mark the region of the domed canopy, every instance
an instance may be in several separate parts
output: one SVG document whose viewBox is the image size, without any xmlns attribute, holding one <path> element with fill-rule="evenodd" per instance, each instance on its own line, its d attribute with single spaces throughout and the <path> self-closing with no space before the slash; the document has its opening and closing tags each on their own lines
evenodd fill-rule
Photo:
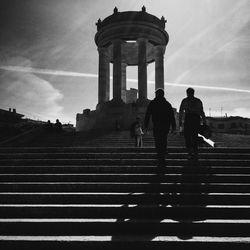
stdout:
<svg viewBox="0 0 250 250">
<path fill-rule="evenodd" d="M 95 36 L 95 41 L 98 47 L 104 47 L 108 49 L 108 52 L 112 63 L 113 61 L 113 57 L 112 53 L 113 49 L 113 41 L 118 39 L 122 41 L 122 48 L 123 60 L 129 65 L 138 65 L 138 45 L 136 42 L 138 39 L 143 38 L 147 40 L 147 53 L 146 57 L 147 63 L 154 62 L 154 52 L 153 50 L 155 45 L 161 45 L 165 49 L 169 39 L 168 33 L 165 30 L 165 25 L 166 21 L 163 16 L 161 19 L 146 12 L 145 7 L 143 7 L 141 11 L 136 11 L 118 12 L 117 8 L 114 9 L 114 13 L 106 18 L 102 21 L 99 19 L 97 23 L 97 32 Z"/>
</svg>

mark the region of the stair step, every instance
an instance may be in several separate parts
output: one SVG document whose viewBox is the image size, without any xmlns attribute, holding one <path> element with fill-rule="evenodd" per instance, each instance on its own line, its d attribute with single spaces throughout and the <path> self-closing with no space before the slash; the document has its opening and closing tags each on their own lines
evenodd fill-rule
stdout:
<svg viewBox="0 0 250 250">
<path fill-rule="evenodd" d="M 144 192 L 149 193 L 153 192 L 174 193 L 211 193 L 209 192 L 218 193 L 220 192 L 225 193 L 250 193 L 250 184 L 248 183 L 237 184 L 227 183 L 223 184 L 217 183 L 126 183 L 108 182 L 110 183 L 94 182 L 93 183 L 87 182 L 35 182 L 37 183 L 29 182 L 2 182 L 0 185 L 0 190 L 3 192 L 113 192 L 111 193 L 120 192 Z"/>
<path fill-rule="evenodd" d="M 130 174 L 134 173 L 143 174 L 151 174 L 157 172 L 157 167 L 151 165 L 147 166 L 143 165 L 136 166 L 130 165 L 84 165 L 69 165 L 71 166 L 63 165 L 54 165 L 48 166 L 44 165 L 42 166 L 37 165 L 35 166 L 31 164 L 30 166 L 25 165 L 13 166 L 0 166 L 0 174 L 24 174 L 55 173 L 53 174 L 66 173 L 76 174 L 85 173 L 93 174 L 116 173 L 126 173 Z M 250 166 L 204 166 L 200 167 L 194 166 L 180 166 L 167 166 L 165 169 L 166 172 L 170 174 L 189 174 L 187 173 L 196 174 L 250 174 Z"/>
<path fill-rule="evenodd" d="M 239 174 L 235 175 L 225 174 L 211 174 L 209 173 L 199 174 L 192 173 L 188 174 L 166 174 L 160 176 L 156 174 L 97 174 L 99 173 L 93 174 L 44 174 L 0 174 L 0 182 L 129 182 L 149 182 L 156 183 L 160 181 L 162 182 L 179 183 L 191 183 L 189 182 L 199 183 L 250 183 L 250 174 Z"/>
<path fill-rule="evenodd" d="M 157 157 L 156 153 L 141 153 L 137 152 L 125 153 L 99 153 L 101 152 L 95 153 L 69 153 L 64 152 L 60 153 L 4 153 L 0 154 L 0 159 L 9 159 L 7 160 L 16 159 L 72 159 L 156 159 Z M 245 160 L 250 159 L 250 153 L 248 154 L 233 153 L 229 154 L 213 153 L 199 153 L 199 159 L 228 159 L 238 159 L 242 160 L 244 158 Z M 167 159 L 187 159 L 188 157 L 187 153 L 171 153 L 167 155 Z"/>
<path fill-rule="evenodd" d="M 78 219 L 52 219 L 1 219 L 0 235 L 5 236 L 16 235 L 39 236 L 60 236 L 101 235 L 111 235 L 115 236 L 126 235 L 152 235 L 152 237 L 161 236 L 188 236 L 193 235 L 197 236 L 232 237 L 249 237 L 250 225 L 250 221 L 246 220 L 238 221 L 228 220 L 230 221 L 222 220 L 212 220 L 192 221 L 188 220 L 184 221 L 160 220 L 130 220 L 120 221 L 115 219 L 111 222 L 105 221 L 89 221 Z"/>
<path fill-rule="evenodd" d="M 228 219 L 235 220 L 250 220 L 249 206 L 208 206 L 180 205 L 170 206 L 158 204 L 152 205 L 132 205 L 127 206 L 122 204 L 118 205 L 74 205 L 70 204 L 66 205 L 55 205 L 47 204 L 43 205 L 35 204 L 17 204 L 11 205 L 0 205 L 0 218 L 4 219 L 5 218 L 38 218 L 45 219 L 52 218 L 50 219 L 62 218 L 67 219 L 74 218 L 79 219 L 83 218 L 90 219 L 108 219 L 113 218 L 118 220 L 128 218 L 129 220 L 140 219 L 157 219 L 161 220 L 165 219 L 180 220 L 192 220 L 217 219 L 224 220 Z M 168 202 L 166 198 L 166 205 Z"/>
<path fill-rule="evenodd" d="M 4 160 L 0 159 L 0 166 L 5 166 L 10 165 L 8 166 L 19 165 L 104 165 L 156 165 L 157 163 L 156 159 L 121 159 L 123 158 L 117 159 L 60 159 L 46 159 L 43 158 L 39 159 L 14 159 Z M 210 165 L 217 166 L 250 166 L 250 160 L 244 159 L 240 160 L 222 159 L 211 159 L 207 160 L 203 159 L 199 160 L 199 162 L 191 162 L 187 160 L 183 159 L 167 159 L 166 164 L 171 166 L 182 165 L 199 164 L 199 166 L 212 166 Z"/>
<path fill-rule="evenodd" d="M 94 204 L 92 205 L 101 204 L 109 205 L 116 204 L 122 204 L 126 205 L 133 204 L 143 205 L 152 204 L 163 204 L 167 202 L 173 205 L 179 204 L 188 205 L 244 205 L 250 205 L 250 193 L 241 194 L 243 193 L 220 193 L 198 194 L 192 193 L 170 194 L 148 193 L 83 193 L 79 192 L 75 193 L 50 193 L 52 192 L 44 193 L 5 193 L 1 192 L 0 195 L 0 199 L 2 204 L 74 204 Z"/>
<path fill-rule="evenodd" d="M 6 250 L 19 249 L 31 250 L 36 249 L 51 249 L 58 250 L 56 249 L 75 250 L 83 249 L 94 250 L 129 250 L 133 249 L 156 250 L 181 250 L 185 249 L 206 250 L 222 249 L 233 250 L 248 250 L 250 239 L 246 237 L 197 237 L 182 235 L 178 237 L 158 236 L 148 234 L 142 237 L 133 235 L 123 236 L 86 236 L 84 235 L 78 236 L 4 236 L 0 237 L 2 249 Z"/>
<path fill-rule="evenodd" d="M 111 152 L 115 153 L 124 152 L 133 152 L 131 153 L 140 152 L 146 153 L 151 152 L 155 152 L 155 148 L 153 147 L 142 148 L 128 147 L 72 147 L 65 147 L 62 146 L 58 147 L 0 147 L 0 153 L 56 153 L 64 152 L 71 153 L 92 153 L 90 152 L 95 153 L 93 152 L 100 153 L 106 153 Z M 250 153 L 250 148 L 233 148 L 222 147 L 218 148 L 199 148 L 199 152 L 204 153 L 224 153 L 228 154 L 235 153 Z M 171 153 L 178 153 L 182 152 L 183 153 L 187 151 L 184 147 L 168 147 L 168 152 Z"/>
</svg>

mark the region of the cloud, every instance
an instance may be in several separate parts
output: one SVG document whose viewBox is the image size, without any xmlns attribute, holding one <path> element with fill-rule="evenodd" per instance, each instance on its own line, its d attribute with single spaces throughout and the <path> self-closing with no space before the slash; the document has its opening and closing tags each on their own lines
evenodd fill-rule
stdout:
<svg viewBox="0 0 250 250">
<path fill-rule="evenodd" d="M 210 86 L 194 84 L 183 84 L 175 83 L 165 82 L 165 86 L 181 87 L 185 88 L 190 87 L 204 89 L 213 90 L 218 91 L 216 90 L 223 91 L 239 92 L 246 93 L 250 93 L 250 90 L 242 89 L 232 88 L 222 87 L 214 86 Z M 133 82 L 138 82 L 138 80 L 134 79 L 127 79 L 128 81 Z M 155 84 L 155 82 L 153 81 L 148 81 L 149 84 Z"/>
<path fill-rule="evenodd" d="M 3 65 L 1 66 L 0 64 L 0 69 L 8 71 L 20 72 L 29 73 L 39 74 L 50 75 L 61 76 L 80 77 L 91 77 L 96 78 L 99 76 L 95 74 L 85 73 L 76 72 L 66 71 L 56 70 L 44 69 L 28 67 L 16 66 L 9 65 L 5 66 Z"/>
<path fill-rule="evenodd" d="M 250 117 L 250 110 L 247 108 L 243 107 L 239 107 L 235 109 L 231 111 L 230 110 L 230 115 L 233 116 L 239 116 L 246 117 Z"/>
<path fill-rule="evenodd" d="M 239 43 L 236 43 L 236 38 L 241 37 L 246 35 L 246 32 L 242 33 L 245 27 L 249 27 L 249 23 L 250 19 L 248 13 L 250 5 L 249 6 L 249 1 L 239 1 L 231 6 L 230 10 L 224 13 L 213 20 L 210 15 L 203 18 L 206 20 L 207 25 L 195 33 L 187 41 L 183 41 L 183 46 L 176 48 L 172 54 L 166 59 L 166 65 L 168 69 L 168 73 L 172 75 L 171 81 L 177 82 L 194 81 L 197 74 L 201 75 L 200 77 L 209 81 L 208 76 L 210 73 L 207 68 L 212 64 L 214 67 L 212 73 L 215 78 L 225 74 L 230 70 L 232 75 L 236 78 L 242 74 L 238 70 L 237 63 L 241 65 L 241 61 L 223 68 L 220 68 L 222 64 L 226 62 L 228 64 L 236 59 L 241 57 L 240 53 L 234 55 L 234 59 L 230 60 L 222 55 L 218 56 L 219 53 L 227 46 L 231 43 L 235 43 L 234 49 L 231 46 L 230 53 L 234 53 L 239 47 Z M 249 50 L 248 46 L 244 45 L 245 54 Z M 216 2 L 213 8 L 215 10 L 218 3 Z M 223 83 L 227 83 L 229 79 L 226 78 Z M 183 35 L 182 37 L 186 39 Z M 176 70 L 176 65 L 178 66 Z"/>
<path fill-rule="evenodd" d="M 98 78 L 97 74 L 84 73 L 67 71 L 58 70 L 42 69 L 34 68 L 30 67 L 12 66 L 1 66 L 0 64 L 0 69 L 8 71 L 19 72 L 26 73 L 30 73 L 50 75 L 60 76 L 77 77 Z M 166 87 L 167 86 L 182 87 L 193 87 L 197 88 L 215 90 L 228 91 L 237 92 L 250 93 L 250 90 L 234 88 L 221 87 L 215 86 L 208 86 L 200 84 L 190 84 L 185 84 L 173 83 L 165 82 Z M 136 83 L 139 81 L 136 79 L 127 79 L 127 81 Z M 148 81 L 149 84 L 153 84 L 156 82 L 152 81 Z"/>
<path fill-rule="evenodd" d="M 98 78 L 97 74 L 86 73 L 47 69 L 35 68 L 30 67 L 31 63 L 27 60 L 21 60 L 20 57 L 17 61 L 22 65 L 28 65 L 24 66 L 0 65 L 0 69 L 2 69 L 2 80 L 3 84 L 0 85 L 1 95 L 0 104 L 6 108 L 15 107 L 21 112 L 33 118 L 38 118 L 44 120 L 50 119 L 55 121 L 56 117 L 65 122 L 74 121 L 72 111 L 76 100 L 79 100 L 79 92 L 74 93 L 69 90 L 62 92 L 68 94 L 64 97 L 61 92 L 57 89 L 49 82 L 39 77 L 39 75 L 49 75 L 62 77 L 68 83 L 67 77 L 71 79 L 75 77 L 80 80 L 74 81 L 77 85 L 83 81 L 78 78 L 86 78 L 86 80 L 90 78 Z M 207 85 L 199 84 L 185 84 L 165 82 L 165 85 L 168 89 L 169 99 L 174 95 L 173 103 L 176 107 L 180 104 L 175 100 L 179 93 L 176 88 L 183 88 L 192 87 L 200 90 L 207 107 L 215 108 L 214 105 L 225 106 L 225 102 L 231 102 L 227 99 L 233 92 L 243 94 L 248 98 L 250 90 L 246 89 L 242 89 L 225 87 Z M 241 112 L 238 115 L 248 116 L 246 110 L 238 109 L 234 109 L 234 105 L 229 107 L 228 115 L 237 115 L 237 112 Z M 149 94 L 149 98 L 154 98 L 154 81 L 148 81 L 148 89 L 151 90 Z M 129 78 L 126 82 L 131 83 L 137 87 L 138 80 Z M 66 87 L 60 86 L 63 84 L 62 80 L 53 82 L 61 85 L 57 86 L 62 90 Z M 212 95 L 208 100 L 204 97 L 207 95 L 207 90 L 212 91 Z M 237 100 L 238 105 L 242 104 L 241 100 Z M 214 106 L 210 103 L 212 97 Z M 89 106 L 91 101 L 90 100 L 87 106 Z M 222 101 L 224 97 L 227 98 L 223 101 Z M 69 105 L 71 108 L 67 109 Z M 170 91 L 169 87 L 172 87 Z M 88 102 L 86 98 L 85 101 Z"/>
<path fill-rule="evenodd" d="M 60 102 L 64 97 L 62 93 L 54 87 L 47 81 L 30 72 L 10 71 L 3 71 L 0 75 L 0 106 L 6 109 L 9 108 L 16 108 L 18 112 L 22 113 L 28 116 L 29 118 L 45 120 L 49 119 L 54 120 L 57 118 L 65 119 L 69 119 L 63 115 L 63 108 Z M 21 61 L 26 63 L 24 65 L 31 65 L 31 63 L 28 59 Z M 20 58 L 13 58 L 13 61 L 17 62 L 20 61 Z"/>
<path fill-rule="evenodd" d="M 190 87 L 202 89 L 214 90 L 217 91 L 217 90 L 222 91 L 241 92 L 244 93 L 250 93 L 250 90 L 242 89 L 231 88 L 223 87 L 211 86 L 190 84 L 186 84 L 170 83 L 165 83 L 165 85 L 173 86 L 178 87 Z"/>
</svg>

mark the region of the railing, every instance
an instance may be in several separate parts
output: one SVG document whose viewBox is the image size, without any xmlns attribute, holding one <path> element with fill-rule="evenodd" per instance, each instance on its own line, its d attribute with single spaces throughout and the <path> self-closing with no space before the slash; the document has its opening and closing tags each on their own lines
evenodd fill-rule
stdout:
<svg viewBox="0 0 250 250">
<path fill-rule="evenodd" d="M 15 146 L 21 143 L 27 142 L 28 141 L 35 136 L 39 134 L 44 130 L 42 126 L 40 127 L 34 128 L 24 132 L 20 134 L 7 139 L 1 142 L 0 141 L 0 146 Z"/>
</svg>

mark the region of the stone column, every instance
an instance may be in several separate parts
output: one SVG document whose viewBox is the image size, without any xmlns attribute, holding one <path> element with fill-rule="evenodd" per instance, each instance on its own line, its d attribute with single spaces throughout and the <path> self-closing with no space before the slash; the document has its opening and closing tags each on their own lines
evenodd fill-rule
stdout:
<svg viewBox="0 0 250 250">
<path fill-rule="evenodd" d="M 99 56 L 99 66 L 98 85 L 98 103 L 103 103 L 109 101 L 110 95 L 110 63 L 109 65 L 110 59 L 108 55 L 108 52 L 106 48 L 98 48 Z"/>
<path fill-rule="evenodd" d="M 156 45 L 158 46 L 155 46 L 155 89 L 161 88 L 164 89 L 164 47 L 160 45 Z"/>
<path fill-rule="evenodd" d="M 122 68 L 122 76 L 121 83 L 122 99 L 125 103 L 126 101 L 126 71 L 127 63 L 124 62 L 123 61 L 121 66 Z"/>
<path fill-rule="evenodd" d="M 147 40 L 143 38 L 139 38 L 138 40 L 137 38 L 138 48 L 138 87 L 139 99 L 147 99 L 147 53 L 146 48 L 147 44 Z"/>
<path fill-rule="evenodd" d="M 122 41 L 118 39 L 113 41 L 113 100 L 120 101 L 121 101 L 121 95 L 122 77 L 122 62 L 121 45 Z"/>
</svg>

